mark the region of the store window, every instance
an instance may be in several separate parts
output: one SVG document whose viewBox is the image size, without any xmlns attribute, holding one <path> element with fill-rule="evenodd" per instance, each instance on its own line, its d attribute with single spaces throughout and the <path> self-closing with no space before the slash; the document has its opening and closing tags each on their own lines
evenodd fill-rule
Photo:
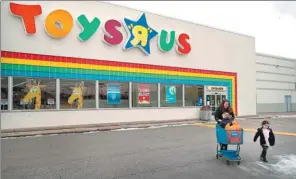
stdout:
<svg viewBox="0 0 296 179">
<path fill-rule="evenodd" d="M 129 106 L 129 83 L 111 82 L 100 81 L 99 84 L 99 107 L 102 108 L 128 108 Z"/>
<path fill-rule="evenodd" d="M 204 90 L 203 86 L 193 85 L 185 85 L 185 106 L 203 106 L 204 94 Z"/>
<path fill-rule="evenodd" d="M 30 78 L 22 78 L 14 77 L 13 80 L 13 109 L 18 110 L 51 109 L 55 109 L 56 107 L 56 80 L 54 79 Z"/>
<path fill-rule="evenodd" d="M 96 107 L 96 103 L 95 94 L 96 94 L 95 89 L 95 81 L 90 81 L 70 80 L 65 80 L 61 79 L 60 82 L 60 109 L 85 109 L 94 108 Z"/>
<path fill-rule="evenodd" d="M 1 104 L 1 110 L 8 110 L 8 77 L 1 77 L 1 102 L 0 100 Z"/>
<path fill-rule="evenodd" d="M 160 100 L 161 98 L 160 105 L 162 107 L 178 107 L 182 106 L 182 85 L 175 85 L 161 84 L 160 87 Z"/>
<path fill-rule="evenodd" d="M 158 107 L 158 99 L 157 84 L 153 84 L 137 83 L 133 83 L 132 86 L 132 106 L 135 107 Z"/>
</svg>

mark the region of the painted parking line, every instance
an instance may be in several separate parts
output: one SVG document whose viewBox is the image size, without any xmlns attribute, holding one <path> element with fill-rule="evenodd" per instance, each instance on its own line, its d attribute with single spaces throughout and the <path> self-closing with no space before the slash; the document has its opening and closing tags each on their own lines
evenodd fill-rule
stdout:
<svg viewBox="0 0 296 179">
<path fill-rule="evenodd" d="M 296 138 L 296 133 L 288 132 L 282 132 L 274 131 L 274 134 L 288 136 L 295 136 Z M 214 124 L 208 124 L 196 123 L 191 125 L 195 126 L 206 127 L 211 128 L 215 128 L 216 125 Z M 257 130 L 258 129 L 244 128 L 244 131 L 249 132 L 256 132 Z"/>
</svg>

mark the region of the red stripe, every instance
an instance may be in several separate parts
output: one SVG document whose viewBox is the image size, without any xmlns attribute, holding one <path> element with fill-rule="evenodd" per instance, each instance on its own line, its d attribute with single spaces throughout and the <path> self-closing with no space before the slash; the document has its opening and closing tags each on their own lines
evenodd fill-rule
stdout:
<svg viewBox="0 0 296 179">
<path fill-rule="evenodd" d="M 235 74 L 235 80 L 234 78 L 235 84 L 232 85 L 235 85 L 235 112 L 237 116 L 238 114 L 238 105 L 237 98 L 238 100 L 237 95 L 238 97 L 237 88 L 237 74 Z"/>
<path fill-rule="evenodd" d="M 84 59 L 82 58 L 70 57 L 54 56 L 48 55 L 32 54 L 16 52 L 1 51 L 1 55 L 2 57 L 13 58 L 18 58 L 30 60 L 41 60 L 45 61 L 62 62 L 68 63 L 89 64 L 97 65 L 112 66 L 116 66 L 134 68 L 150 69 L 165 70 L 169 71 L 186 72 L 204 74 L 213 74 L 217 75 L 234 76 L 236 75 L 236 73 L 228 72 L 216 71 L 197 69 L 184 68 L 176 67 L 162 66 L 147 64 L 130 63 L 124 62 L 108 61 L 92 59 Z"/>
</svg>

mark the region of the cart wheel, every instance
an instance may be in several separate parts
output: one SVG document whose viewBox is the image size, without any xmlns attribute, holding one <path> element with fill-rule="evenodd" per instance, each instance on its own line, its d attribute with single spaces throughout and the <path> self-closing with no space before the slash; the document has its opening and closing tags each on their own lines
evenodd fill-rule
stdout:
<svg viewBox="0 0 296 179">
<path fill-rule="evenodd" d="M 240 161 L 236 162 L 239 164 L 237 165 L 240 165 Z"/>
<path fill-rule="evenodd" d="M 230 165 L 230 162 L 231 161 L 227 160 L 227 164 Z"/>
<path fill-rule="evenodd" d="M 220 158 L 219 157 L 219 156 L 220 155 L 216 154 L 216 159 Z"/>
</svg>

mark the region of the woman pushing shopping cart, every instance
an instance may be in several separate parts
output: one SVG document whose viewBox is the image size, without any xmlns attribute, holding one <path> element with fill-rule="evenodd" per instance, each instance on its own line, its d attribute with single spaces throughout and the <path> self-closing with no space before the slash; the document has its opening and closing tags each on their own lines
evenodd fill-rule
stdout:
<svg viewBox="0 0 296 179">
<path fill-rule="evenodd" d="M 225 100 L 223 100 L 223 101 L 220 105 L 215 114 L 215 118 L 217 122 L 216 127 L 217 149 L 216 158 L 223 157 L 227 160 L 227 164 L 230 164 L 230 161 L 234 161 L 238 163 L 239 166 L 241 160 L 240 153 L 240 145 L 243 144 L 243 137 L 244 133 L 243 129 L 240 128 L 234 120 L 234 114 L 231 107 L 230 106 L 229 101 Z M 228 145 L 232 145 L 236 146 L 236 150 L 228 150 Z"/>
</svg>

